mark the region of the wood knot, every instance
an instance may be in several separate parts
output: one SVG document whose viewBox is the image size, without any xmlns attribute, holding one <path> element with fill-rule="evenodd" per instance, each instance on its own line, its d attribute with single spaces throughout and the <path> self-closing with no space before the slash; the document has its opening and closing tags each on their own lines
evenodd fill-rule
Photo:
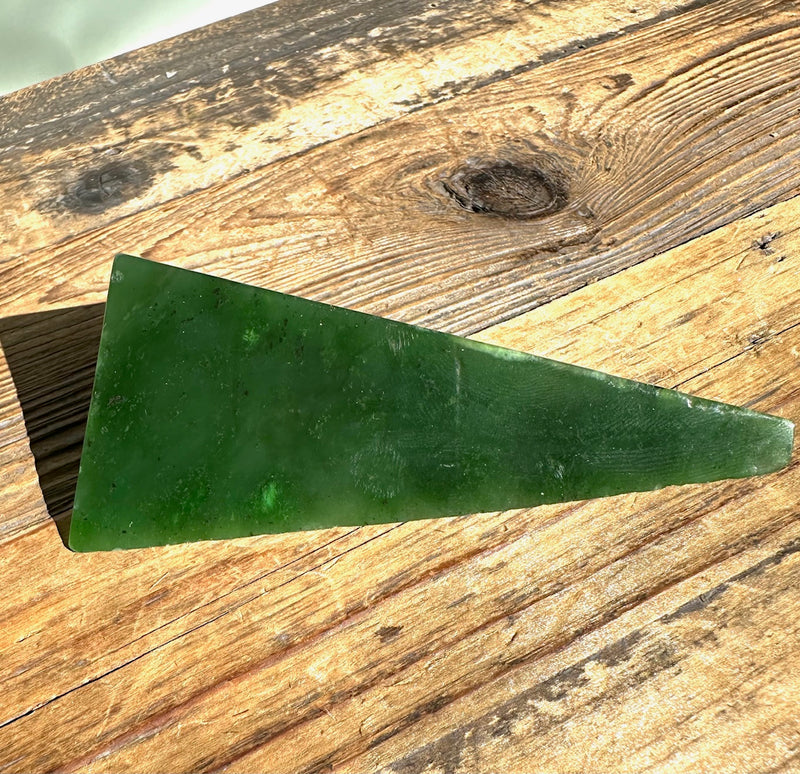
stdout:
<svg viewBox="0 0 800 774">
<path fill-rule="evenodd" d="M 104 157 L 92 163 L 79 165 L 77 169 L 64 170 L 70 177 L 57 185 L 60 191 L 54 190 L 50 196 L 38 202 L 37 209 L 44 213 L 70 211 L 77 214 L 98 214 L 144 194 L 155 182 L 157 177 L 175 168 L 174 159 L 175 153 L 174 144 L 159 144 L 132 152 L 119 147 L 95 148 L 92 152 Z"/>
<path fill-rule="evenodd" d="M 513 220 L 528 220 L 555 212 L 563 208 L 568 200 L 565 182 L 552 170 L 545 170 L 535 165 L 505 160 L 494 160 L 475 163 L 468 163 L 439 182 L 448 197 L 461 208 L 470 212 L 492 215 Z"/>
<path fill-rule="evenodd" d="M 67 206 L 73 211 L 89 213 L 98 213 L 137 195 L 149 186 L 152 181 L 152 175 L 143 163 L 126 163 L 114 161 L 84 173 L 69 190 L 66 199 Z"/>
</svg>

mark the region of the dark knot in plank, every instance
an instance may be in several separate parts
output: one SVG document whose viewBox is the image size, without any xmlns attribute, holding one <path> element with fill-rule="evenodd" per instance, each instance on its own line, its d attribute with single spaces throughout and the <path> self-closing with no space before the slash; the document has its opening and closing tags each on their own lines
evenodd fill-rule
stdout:
<svg viewBox="0 0 800 774">
<path fill-rule="evenodd" d="M 130 163 L 113 161 L 100 167 L 86 171 L 70 188 L 67 194 L 65 203 L 69 209 L 77 212 L 98 213 L 137 195 L 147 189 L 152 182 L 153 176 L 145 164 L 137 161 Z"/>
<path fill-rule="evenodd" d="M 565 182 L 550 170 L 546 171 L 534 165 L 506 160 L 493 160 L 466 164 L 439 182 L 448 197 L 462 209 L 476 213 L 492 215 L 514 220 L 528 220 L 558 211 L 566 205 L 568 199 Z"/>
<path fill-rule="evenodd" d="M 69 211 L 78 214 L 98 214 L 144 194 L 161 175 L 175 168 L 176 143 L 155 143 L 148 147 L 139 148 L 134 151 L 118 147 L 92 149 L 92 154 L 87 163 L 81 160 L 68 168 L 59 169 L 53 179 L 43 181 L 43 188 L 51 194 L 39 202 L 36 209 L 45 213 Z M 192 147 L 179 147 L 192 155 Z"/>
</svg>

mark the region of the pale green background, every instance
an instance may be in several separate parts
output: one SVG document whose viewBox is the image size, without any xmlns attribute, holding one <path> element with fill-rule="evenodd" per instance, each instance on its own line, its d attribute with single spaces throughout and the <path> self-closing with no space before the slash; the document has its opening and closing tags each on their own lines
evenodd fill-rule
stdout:
<svg viewBox="0 0 800 774">
<path fill-rule="evenodd" d="M 37 82 L 142 46 L 266 4 L 269 0 L 135 0 L 0 0 L 0 94 Z"/>
</svg>

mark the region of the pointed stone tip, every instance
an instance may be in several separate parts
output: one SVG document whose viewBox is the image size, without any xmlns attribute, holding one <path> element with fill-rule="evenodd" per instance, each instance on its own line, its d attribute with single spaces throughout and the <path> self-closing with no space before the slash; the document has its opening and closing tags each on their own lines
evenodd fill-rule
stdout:
<svg viewBox="0 0 800 774">
<path fill-rule="evenodd" d="M 779 471 L 785 468 L 790 464 L 793 453 L 795 424 L 791 421 L 781 417 L 765 414 L 753 413 L 758 422 L 757 426 L 752 424 L 752 442 L 749 449 L 752 462 L 752 470 L 751 475 L 763 475 Z"/>
<path fill-rule="evenodd" d="M 790 420 L 782 418 L 776 418 L 779 424 L 780 431 L 776 435 L 776 446 L 778 446 L 777 461 L 777 466 L 774 470 L 780 470 L 789 465 L 792 457 L 794 444 L 795 424 Z"/>
</svg>

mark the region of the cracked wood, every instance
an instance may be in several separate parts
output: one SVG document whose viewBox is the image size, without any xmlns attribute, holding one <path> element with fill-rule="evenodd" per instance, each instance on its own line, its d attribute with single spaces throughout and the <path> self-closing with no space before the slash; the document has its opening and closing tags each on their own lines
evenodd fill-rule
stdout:
<svg viewBox="0 0 800 774">
<path fill-rule="evenodd" d="M 642 1 L 634 6 L 621 0 L 516 3 L 512 0 L 496 0 L 479 4 L 461 0 L 435 4 L 424 0 L 362 0 L 319 4 L 310 0 L 285 0 L 13 94 L 0 100 L 0 196 L 18 204 L 14 210 L 0 210 L 0 244 L 19 254 L 53 244 L 284 158 L 461 94 L 518 71 L 532 69 L 629 30 L 639 29 L 698 4 L 697 0 Z"/>
</svg>

